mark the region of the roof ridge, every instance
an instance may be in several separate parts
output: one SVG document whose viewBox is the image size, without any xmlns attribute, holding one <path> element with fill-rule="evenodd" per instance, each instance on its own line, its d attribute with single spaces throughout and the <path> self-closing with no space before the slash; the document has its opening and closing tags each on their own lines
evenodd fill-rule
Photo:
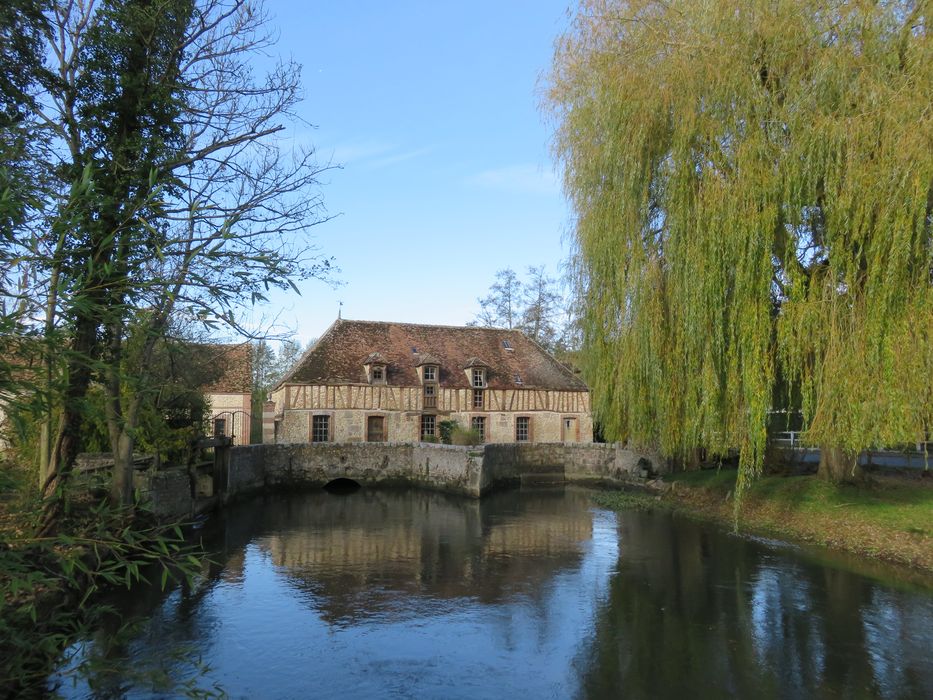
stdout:
<svg viewBox="0 0 933 700">
<path fill-rule="evenodd" d="M 404 321 L 384 321 L 342 318 L 337 320 L 343 323 L 363 323 L 385 325 L 399 325 L 423 327 L 433 328 L 492 331 L 503 332 L 513 332 L 522 333 L 521 329 L 513 328 L 502 328 L 491 326 L 479 326 L 443 324 L 420 323 Z"/>
</svg>

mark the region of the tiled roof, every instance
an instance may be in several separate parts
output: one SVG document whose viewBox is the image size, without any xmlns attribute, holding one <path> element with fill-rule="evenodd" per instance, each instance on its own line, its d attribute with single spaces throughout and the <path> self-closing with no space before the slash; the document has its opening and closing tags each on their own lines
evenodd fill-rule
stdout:
<svg viewBox="0 0 933 700">
<path fill-rule="evenodd" d="M 201 389 L 205 394 L 232 393 L 250 393 L 252 389 L 251 348 L 247 342 L 239 344 L 195 344 L 197 359 L 201 365 L 214 370 L 213 374 L 205 375 L 211 377 L 210 383 Z"/>
<path fill-rule="evenodd" d="M 426 354 L 439 365 L 440 386 L 470 388 L 465 368 L 480 365 L 487 367 L 487 386 L 491 388 L 512 388 L 516 387 L 583 391 L 587 388 L 581 380 L 538 345 L 516 330 L 470 327 L 439 326 L 386 322 L 357 321 L 338 319 L 302 357 L 279 384 L 365 384 L 366 378 L 363 363 L 374 353 L 379 353 L 386 362 L 387 385 L 414 386 L 419 384 L 416 368 Z"/>
</svg>

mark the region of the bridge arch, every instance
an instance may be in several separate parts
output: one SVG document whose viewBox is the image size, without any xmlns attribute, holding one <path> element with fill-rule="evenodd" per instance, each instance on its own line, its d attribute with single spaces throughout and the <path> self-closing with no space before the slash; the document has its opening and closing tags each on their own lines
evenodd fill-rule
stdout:
<svg viewBox="0 0 933 700">
<path fill-rule="evenodd" d="M 345 477 L 338 477 L 325 484 L 323 488 L 330 493 L 341 494 L 348 494 L 357 491 L 361 488 L 361 484 L 357 481 L 353 479 Z"/>
</svg>

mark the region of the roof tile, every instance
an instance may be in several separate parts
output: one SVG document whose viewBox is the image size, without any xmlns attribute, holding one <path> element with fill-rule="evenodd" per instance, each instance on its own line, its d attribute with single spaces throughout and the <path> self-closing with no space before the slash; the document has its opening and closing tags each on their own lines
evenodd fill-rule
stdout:
<svg viewBox="0 0 933 700">
<path fill-rule="evenodd" d="M 473 363 L 487 367 L 487 387 L 492 388 L 512 388 L 516 387 L 582 391 L 587 389 L 583 381 L 520 331 L 491 328 L 442 326 L 338 319 L 285 377 L 280 384 L 366 384 L 364 359 L 377 352 L 386 362 L 387 385 L 414 386 L 419 384 L 416 368 L 426 355 L 439 366 L 439 382 L 442 387 L 469 388 L 470 384 L 465 369 Z M 508 351 L 502 340 L 507 340 L 512 349 Z M 520 384 L 514 380 L 520 375 Z"/>
</svg>

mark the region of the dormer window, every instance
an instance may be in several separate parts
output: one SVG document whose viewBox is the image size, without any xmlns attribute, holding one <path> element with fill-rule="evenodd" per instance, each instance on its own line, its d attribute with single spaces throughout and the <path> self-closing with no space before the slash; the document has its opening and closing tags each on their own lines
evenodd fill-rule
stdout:
<svg viewBox="0 0 933 700">
<path fill-rule="evenodd" d="M 377 384 L 386 384 L 387 372 L 386 365 L 380 364 L 373 364 L 368 367 L 369 380 L 370 384 L 376 385 Z"/>
<path fill-rule="evenodd" d="M 423 368 L 423 382 L 433 382 L 437 381 L 437 367 L 433 365 L 425 365 Z"/>
<path fill-rule="evenodd" d="M 386 359 L 380 352 L 375 352 L 367 356 L 363 362 L 367 381 L 371 384 L 386 384 L 387 372 L 387 364 Z"/>
<path fill-rule="evenodd" d="M 464 370 L 469 386 L 474 389 L 483 389 L 487 388 L 487 372 L 488 364 L 473 356 L 465 365 Z"/>
</svg>

